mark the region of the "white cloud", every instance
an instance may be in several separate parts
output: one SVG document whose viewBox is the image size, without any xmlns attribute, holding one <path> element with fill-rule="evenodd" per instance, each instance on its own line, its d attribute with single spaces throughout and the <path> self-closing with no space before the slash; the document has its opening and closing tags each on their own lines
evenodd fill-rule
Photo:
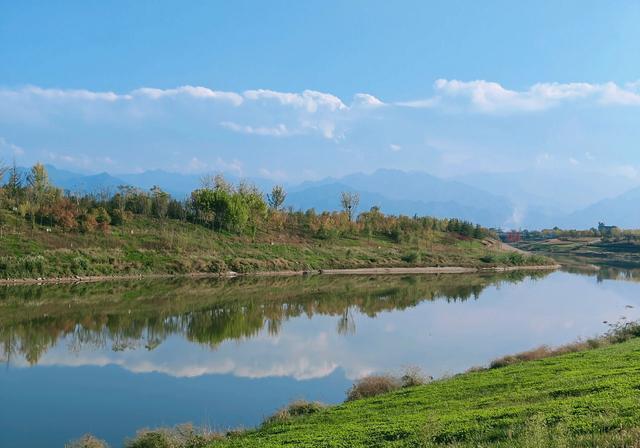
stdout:
<svg viewBox="0 0 640 448">
<path fill-rule="evenodd" d="M 21 156 L 25 154 L 25 152 L 23 148 L 10 142 L 0 136 L 0 161 L 3 154 L 8 153 L 13 157 Z"/>
<path fill-rule="evenodd" d="M 321 109 L 325 109 L 331 111 L 344 110 L 348 107 L 336 96 L 326 93 L 319 92 L 311 90 L 306 90 L 301 93 L 292 93 L 272 91 L 272 90 L 259 89 L 257 90 L 246 90 L 243 95 L 245 99 L 253 101 L 276 101 L 282 105 L 286 105 L 304 109 L 310 113 L 314 113 Z"/>
<path fill-rule="evenodd" d="M 428 108 L 438 107 L 447 108 L 469 108 L 474 111 L 488 113 L 523 112 L 539 111 L 554 107 L 566 102 L 588 100 L 600 105 L 640 105 L 640 95 L 637 91 L 636 83 L 629 84 L 624 88 L 611 82 L 602 84 L 579 83 L 537 83 L 525 90 L 520 91 L 507 89 L 498 83 L 484 80 L 464 81 L 440 79 L 434 83 L 435 96 L 431 98 L 396 103 L 401 106 Z"/>
<path fill-rule="evenodd" d="M 274 136 L 279 137 L 292 135 L 294 132 L 288 130 L 284 124 L 279 124 L 273 127 L 263 126 L 257 126 L 257 127 L 246 125 L 242 125 L 232 122 L 224 121 L 220 123 L 221 126 L 237 133 L 261 135 L 264 136 Z"/>
<path fill-rule="evenodd" d="M 400 145 L 394 144 L 390 144 L 389 147 L 391 151 L 396 152 L 401 151 L 402 147 Z"/>
<path fill-rule="evenodd" d="M 97 101 L 106 101 L 111 102 L 123 99 L 131 99 L 131 96 L 127 94 L 123 95 L 119 95 L 113 92 L 97 92 L 81 89 L 46 89 L 35 86 L 30 86 L 15 90 L 10 90 L 6 89 L 0 90 L 0 97 L 35 97 L 53 100 L 74 100 Z"/>
<path fill-rule="evenodd" d="M 164 98 L 172 98 L 180 96 L 186 96 L 194 98 L 207 99 L 225 101 L 235 106 L 239 106 L 244 102 L 243 98 L 240 94 L 233 92 L 217 91 L 204 87 L 187 85 L 172 89 L 142 88 L 133 91 L 130 96 L 141 96 L 156 100 Z"/>
<path fill-rule="evenodd" d="M 66 153 L 60 153 L 49 151 L 44 151 L 44 157 L 53 163 L 60 163 L 84 169 L 94 168 L 103 166 L 104 162 L 103 158 L 95 159 L 84 154 L 73 155 Z"/>
<path fill-rule="evenodd" d="M 613 174 L 617 176 L 622 176 L 634 180 L 638 178 L 640 173 L 637 167 L 632 165 L 628 164 L 626 165 L 620 165 L 612 167 L 610 170 Z"/>
<path fill-rule="evenodd" d="M 285 180 L 288 177 L 285 171 L 276 169 L 277 170 L 273 170 L 262 167 L 259 171 L 260 175 L 265 178 L 270 180 L 279 181 Z"/>
<path fill-rule="evenodd" d="M 576 166 L 579 165 L 579 161 L 575 158 L 574 157 L 570 157 L 569 159 L 569 163 L 572 165 Z"/>
<path fill-rule="evenodd" d="M 376 107 L 383 106 L 386 104 L 374 96 L 369 94 L 363 93 L 357 93 L 354 97 L 353 105 L 357 105 L 367 107 Z"/>
<path fill-rule="evenodd" d="M 221 171 L 230 172 L 234 173 L 239 176 L 242 176 L 244 172 L 243 164 L 240 160 L 236 159 L 230 160 L 232 161 L 227 161 L 219 157 L 217 157 L 214 164 L 213 163 L 212 168 Z"/>
<path fill-rule="evenodd" d="M 187 171 L 190 172 L 201 172 L 207 169 L 208 165 L 207 164 L 196 157 L 192 157 L 189 162 L 187 166 Z"/>
</svg>

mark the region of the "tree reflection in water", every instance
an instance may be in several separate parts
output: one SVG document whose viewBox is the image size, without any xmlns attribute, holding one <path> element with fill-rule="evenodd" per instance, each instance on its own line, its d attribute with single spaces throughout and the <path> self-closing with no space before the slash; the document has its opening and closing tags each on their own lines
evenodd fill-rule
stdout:
<svg viewBox="0 0 640 448">
<path fill-rule="evenodd" d="M 457 275 L 346 277 L 313 276 L 309 277 L 224 279 L 110 282 L 68 285 L 8 286 L 0 288 L 0 360 L 10 363 L 13 357 L 21 356 L 31 365 L 37 364 L 42 355 L 62 338 L 68 341 L 68 349 L 75 353 L 86 347 L 111 347 L 113 352 L 141 348 L 153 350 L 171 335 L 180 335 L 192 342 L 215 348 L 224 341 L 250 339 L 265 329 L 272 337 L 278 334 L 284 322 L 293 317 L 318 315 L 337 316 L 336 330 L 339 335 L 353 335 L 356 331 L 354 312 L 374 317 L 380 312 L 407 309 L 427 300 L 463 301 L 478 298 L 484 288 L 504 282 L 519 282 L 528 277 L 539 278 L 546 276 L 547 272 L 514 272 L 499 274 Z"/>
</svg>

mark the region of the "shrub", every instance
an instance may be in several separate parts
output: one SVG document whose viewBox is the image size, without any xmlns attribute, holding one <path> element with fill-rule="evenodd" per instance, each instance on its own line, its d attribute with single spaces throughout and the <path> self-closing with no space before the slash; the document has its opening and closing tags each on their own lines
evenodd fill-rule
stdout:
<svg viewBox="0 0 640 448">
<path fill-rule="evenodd" d="M 604 339 L 591 339 L 586 341 L 580 341 L 568 344 L 555 348 L 544 345 L 535 349 L 507 356 L 493 360 L 490 364 L 490 369 L 504 367 L 511 365 L 527 361 L 539 360 L 547 358 L 599 347 L 607 341 Z"/>
<path fill-rule="evenodd" d="M 408 366 L 404 371 L 401 377 L 400 376 L 401 387 L 411 387 L 423 385 L 427 383 L 433 379 L 433 378 L 424 374 L 420 367 L 414 366 Z"/>
<path fill-rule="evenodd" d="M 636 337 L 640 337 L 640 322 L 624 322 L 622 323 L 618 322 L 618 323 L 610 325 L 610 329 L 605 336 L 610 342 L 615 343 L 623 342 L 632 338 Z"/>
<path fill-rule="evenodd" d="M 221 434 L 209 431 L 201 428 L 197 428 L 190 424 L 184 424 L 171 428 L 160 428 L 151 430 L 147 429 L 139 431 L 134 439 L 128 440 L 125 444 L 125 448 L 204 448 L 210 445 L 214 441 L 222 440 L 224 438 Z"/>
<path fill-rule="evenodd" d="M 402 385 L 400 380 L 390 375 L 372 375 L 367 377 L 362 378 L 355 382 L 347 392 L 347 401 L 351 401 L 366 398 L 372 397 L 393 391 L 399 389 Z"/>
<path fill-rule="evenodd" d="M 421 261 L 421 256 L 420 252 L 411 252 L 406 254 L 401 257 L 402 260 L 408 263 L 420 263 Z"/>
<path fill-rule="evenodd" d="M 265 419 L 264 423 L 274 423 L 287 421 L 293 417 L 313 414 L 325 408 L 325 404 L 315 401 L 297 400 L 284 407 L 271 416 Z"/>
<path fill-rule="evenodd" d="M 81 437 L 75 440 L 69 442 L 65 444 L 65 448 L 108 448 L 109 446 L 106 442 L 97 438 L 90 434 L 86 434 Z"/>
<path fill-rule="evenodd" d="M 227 265 L 224 260 L 223 260 L 219 258 L 213 258 L 207 265 L 206 270 L 211 273 L 223 273 L 228 271 L 229 270 Z"/>
<path fill-rule="evenodd" d="M 484 263 L 493 263 L 496 261 L 496 257 L 492 254 L 488 254 L 483 256 L 479 259 Z"/>
</svg>

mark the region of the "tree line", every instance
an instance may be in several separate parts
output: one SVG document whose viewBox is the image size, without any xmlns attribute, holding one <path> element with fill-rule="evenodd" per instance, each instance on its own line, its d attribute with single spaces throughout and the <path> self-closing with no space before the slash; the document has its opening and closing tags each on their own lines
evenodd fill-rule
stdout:
<svg viewBox="0 0 640 448">
<path fill-rule="evenodd" d="M 255 186 L 244 181 L 236 185 L 229 182 L 221 175 L 208 175 L 202 178 L 201 186 L 184 199 L 175 198 L 158 186 L 146 190 L 123 184 L 113 193 L 66 193 L 52 184 L 44 165 L 37 163 L 24 175 L 16 166 L 0 167 L 0 179 L 6 179 L 0 189 L 0 207 L 14 213 L 18 219 L 36 225 L 59 228 L 65 231 L 94 232 L 109 232 L 113 227 L 123 226 L 136 217 L 145 217 L 160 220 L 176 220 L 198 224 L 214 231 L 256 236 L 262 230 L 294 231 L 321 238 L 328 238 L 350 234 L 372 235 L 385 235 L 399 242 L 415 233 L 436 231 L 449 232 L 472 238 L 482 238 L 492 233 L 488 230 L 463 220 L 413 216 L 414 217 L 386 215 L 377 207 L 358 213 L 360 198 L 356 192 L 342 192 L 337 200 L 342 210 L 338 212 L 316 212 L 313 208 L 305 211 L 286 208 L 286 192 L 283 186 L 277 185 L 266 195 Z"/>
</svg>

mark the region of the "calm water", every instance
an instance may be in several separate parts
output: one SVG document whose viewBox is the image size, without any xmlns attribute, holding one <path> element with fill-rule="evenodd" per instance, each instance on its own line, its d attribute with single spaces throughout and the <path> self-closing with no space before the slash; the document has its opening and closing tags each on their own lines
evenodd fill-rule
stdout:
<svg viewBox="0 0 640 448">
<path fill-rule="evenodd" d="M 436 377 L 486 363 L 494 358 L 544 344 L 560 344 L 607 331 L 604 321 L 640 318 L 640 284 L 634 281 L 633 272 L 603 271 L 596 275 L 563 272 L 528 274 L 400 277 L 336 277 L 112 283 L 71 286 L 8 287 L 0 289 L 0 446 L 62 447 L 65 441 L 90 432 L 118 447 L 139 428 L 190 422 L 221 428 L 255 425 L 280 406 L 298 398 L 340 403 L 353 380 L 374 372 L 397 372 L 404 366 L 420 366 L 424 372 Z"/>
</svg>

